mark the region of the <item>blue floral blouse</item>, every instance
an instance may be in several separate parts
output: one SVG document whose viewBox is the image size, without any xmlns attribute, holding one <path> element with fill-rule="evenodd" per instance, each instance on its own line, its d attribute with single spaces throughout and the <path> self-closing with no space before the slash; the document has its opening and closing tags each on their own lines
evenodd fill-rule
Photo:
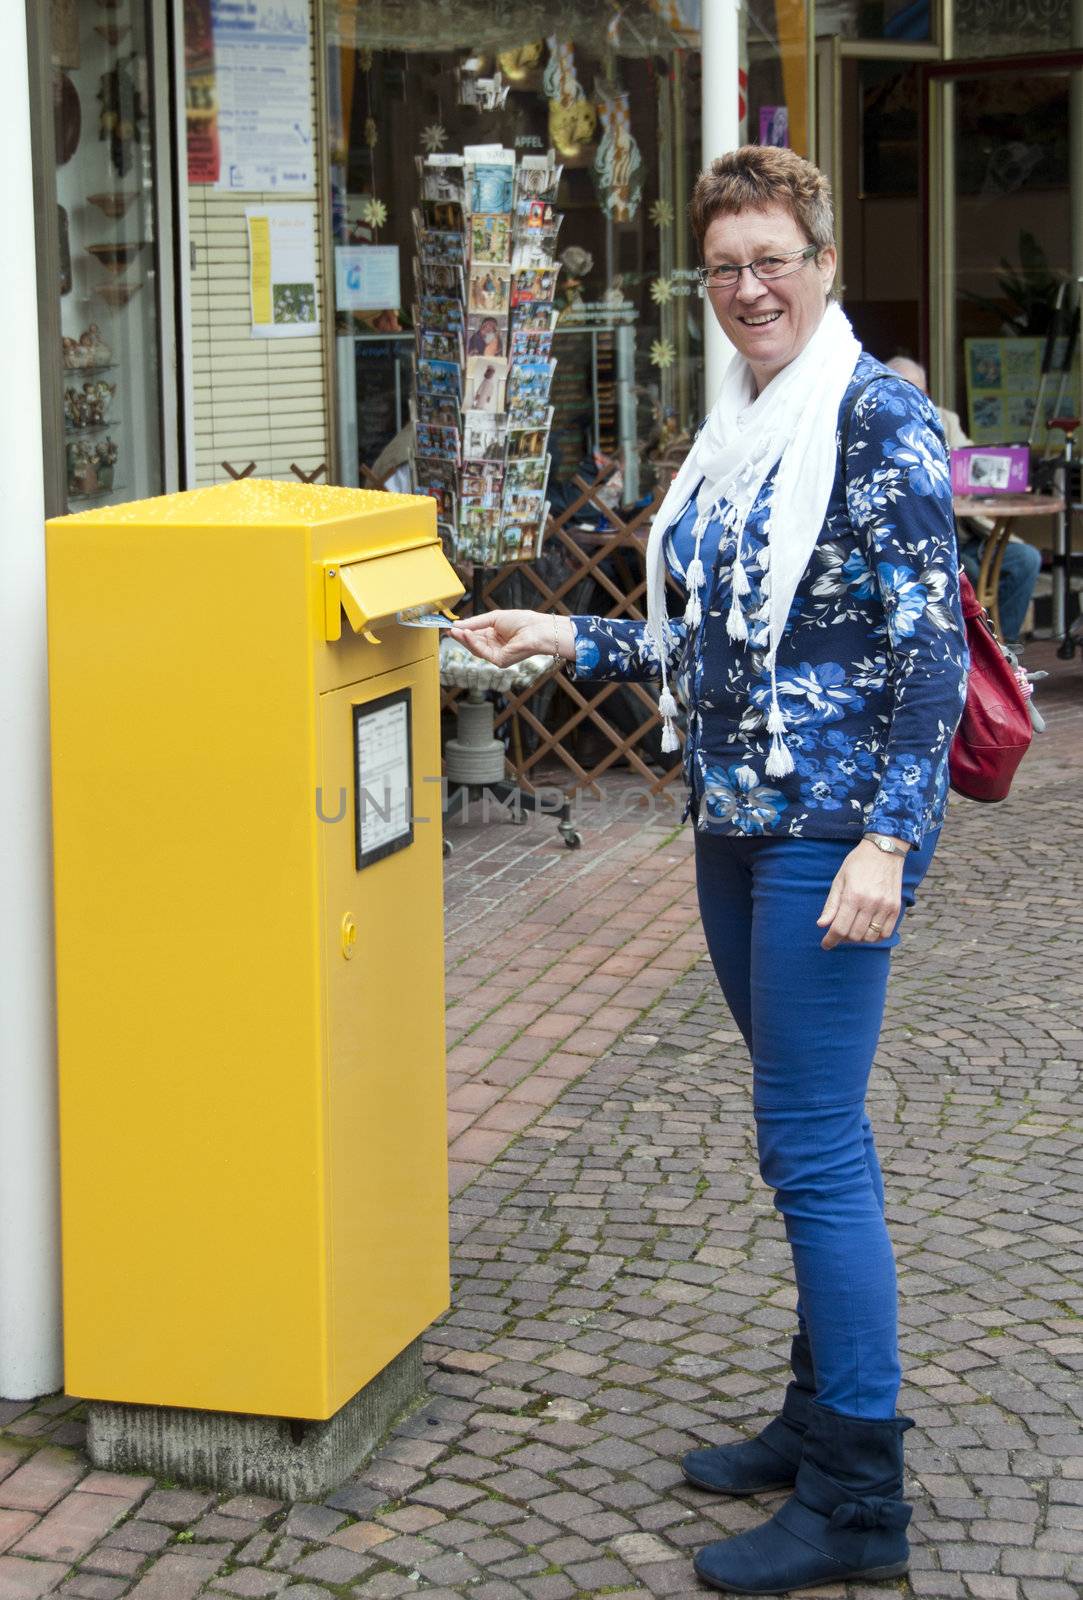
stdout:
<svg viewBox="0 0 1083 1600">
<path fill-rule="evenodd" d="M 947 796 L 949 746 L 963 706 L 968 657 L 960 608 L 949 466 L 942 430 L 932 403 L 909 383 L 863 353 L 838 411 L 840 461 L 817 547 L 798 587 L 778 654 L 776 679 L 795 771 L 783 778 L 766 777 L 770 672 L 764 668 L 768 628 L 750 615 L 761 605 L 760 583 L 774 473 L 767 480 L 747 520 L 742 555 L 751 590 L 741 601 L 750 633 L 747 643 L 730 639 L 725 628 L 736 537 L 714 520 L 700 550 L 711 597 L 695 630 L 675 618 L 667 671 L 687 714 L 683 769 L 690 793 L 688 811 L 700 827 L 730 835 L 785 835 L 848 840 L 871 830 L 916 844 L 943 819 Z M 657 655 L 642 622 L 577 616 L 575 677 L 648 681 L 661 675 Z M 696 508 L 691 503 L 666 540 L 667 569 L 682 590 Z M 841 462 L 841 432 L 849 413 L 846 465 Z"/>
</svg>

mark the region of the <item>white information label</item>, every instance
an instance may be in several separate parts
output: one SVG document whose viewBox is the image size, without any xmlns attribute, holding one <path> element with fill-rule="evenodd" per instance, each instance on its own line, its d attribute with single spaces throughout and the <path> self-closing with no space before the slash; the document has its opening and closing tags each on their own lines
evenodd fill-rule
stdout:
<svg viewBox="0 0 1083 1600">
<path fill-rule="evenodd" d="M 399 246 L 346 245 L 335 247 L 336 305 L 338 310 L 397 310 L 401 304 Z"/>
<path fill-rule="evenodd" d="M 355 707 L 355 793 L 356 853 L 358 869 L 412 841 L 413 833 L 411 793 L 410 708 L 408 690 L 375 703 Z"/>
</svg>

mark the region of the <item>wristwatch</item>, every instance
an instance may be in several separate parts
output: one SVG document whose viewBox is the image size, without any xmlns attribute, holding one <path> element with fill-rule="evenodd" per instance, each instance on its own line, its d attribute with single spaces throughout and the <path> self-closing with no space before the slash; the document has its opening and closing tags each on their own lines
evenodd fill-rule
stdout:
<svg viewBox="0 0 1083 1600">
<path fill-rule="evenodd" d="M 868 833 L 862 837 L 885 854 L 903 856 L 908 853 L 907 847 L 894 838 L 877 834 Z"/>
</svg>

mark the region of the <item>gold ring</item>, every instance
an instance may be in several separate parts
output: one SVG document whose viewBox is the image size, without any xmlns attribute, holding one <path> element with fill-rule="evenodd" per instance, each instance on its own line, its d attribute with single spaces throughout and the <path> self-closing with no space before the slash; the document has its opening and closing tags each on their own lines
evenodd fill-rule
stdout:
<svg viewBox="0 0 1083 1600">
<path fill-rule="evenodd" d="M 868 925 L 868 930 L 878 934 L 881 932 L 881 925 L 870 923 Z"/>
</svg>

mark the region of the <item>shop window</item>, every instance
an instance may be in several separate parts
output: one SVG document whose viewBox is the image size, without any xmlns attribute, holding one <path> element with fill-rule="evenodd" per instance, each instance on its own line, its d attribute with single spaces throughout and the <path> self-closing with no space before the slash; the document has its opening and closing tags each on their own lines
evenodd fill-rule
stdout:
<svg viewBox="0 0 1083 1600">
<path fill-rule="evenodd" d="M 703 416 L 703 308 L 695 280 L 696 252 L 687 219 L 688 196 L 700 168 L 700 81 L 698 37 L 681 29 L 682 5 L 561 9 L 566 32 L 551 34 L 558 18 L 535 7 L 539 36 L 524 43 L 525 17 L 473 3 L 396 6 L 329 0 L 325 14 L 332 232 L 336 253 L 336 331 L 339 474 L 345 482 L 401 481 L 403 450 L 394 443 L 410 419 L 412 369 L 418 333 L 415 214 L 422 202 L 416 158 L 485 144 L 538 160 L 551 150 L 560 172 L 551 210 L 560 220 L 554 246 L 556 266 L 548 494 L 554 505 L 570 492 L 571 479 L 617 464 L 611 490 L 628 506 L 651 496 L 660 458 L 676 441 L 689 439 Z M 510 329 L 500 320 L 501 358 L 507 358 Z"/>
<path fill-rule="evenodd" d="M 158 269 L 149 8 L 132 0 L 116 0 L 107 6 L 88 0 L 51 0 L 48 47 L 52 66 L 55 166 L 48 178 L 55 184 L 58 234 L 57 289 L 60 299 L 59 347 L 42 351 L 46 392 L 56 395 L 63 411 L 64 480 L 70 509 L 144 497 L 163 491 L 159 347 Z"/>
</svg>

